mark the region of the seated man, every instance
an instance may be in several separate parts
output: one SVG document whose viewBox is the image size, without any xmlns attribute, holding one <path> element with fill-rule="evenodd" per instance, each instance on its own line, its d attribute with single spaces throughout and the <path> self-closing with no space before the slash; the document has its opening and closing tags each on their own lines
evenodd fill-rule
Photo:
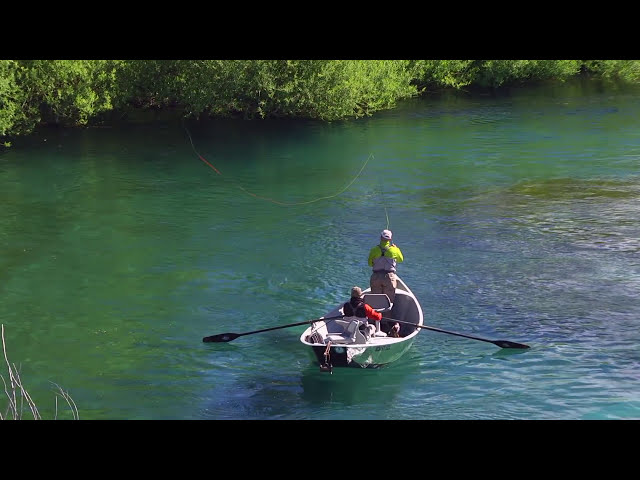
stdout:
<svg viewBox="0 0 640 480">
<path fill-rule="evenodd" d="M 364 302 L 363 298 L 362 289 L 355 285 L 351 290 L 351 297 L 349 301 L 344 304 L 342 308 L 343 314 L 347 317 L 351 317 L 355 320 L 360 320 L 366 328 L 363 333 L 367 340 L 373 335 L 375 334 L 375 326 L 368 324 L 368 318 L 377 321 L 382 320 L 382 314 L 376 311 L 369 305 Z M 392 328 L 392 332 L 398 332 L 400 327 L 397 323 Z M 397 334 L 391 336 L 399 336 Z"/>
</svg>

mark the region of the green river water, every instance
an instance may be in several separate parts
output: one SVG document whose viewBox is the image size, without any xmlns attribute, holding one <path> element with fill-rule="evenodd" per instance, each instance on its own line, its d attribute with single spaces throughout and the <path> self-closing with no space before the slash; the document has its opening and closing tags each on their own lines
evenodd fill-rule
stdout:
<svg viewBox="0 0 640 480">
<path fill-rule="evenodd" d="M 307 121 L 162 121 L 74 131 L 45 128 L 0 154 L 0 315 L 8 360 L 20 367 L 21 380 L 44 418 L 72 419 L 70 409 L 59 400 L 56 414 L 56 384 L 73 397 L 80 419 L 316 420 L 331 419 L 640 419 L 640 234 L 640 92 L 574 83 L 560 86 L 528 88 L 497 96 L 449 96 L 412 100 L 370 118 L 329 124 Z M 490 339 L 504 339 L 531 345 L 527 351 L 509 351 L 488 343 L 422 330 L 408 353 L 392 366 L 377 370 L 335 370 L 332 375 L 318 371 L 298 340 L 304 326 L 245 336 L 228 343 L 202 343 L 202 337 L 223 332 L 246 332 L 316 318 L 347 298 L 352 285 L 368 285 L 367 255 L 383 228 L 390 228 L 406 259 L 397 271 L 420 300 L 427 325 Z"/>
</svg>

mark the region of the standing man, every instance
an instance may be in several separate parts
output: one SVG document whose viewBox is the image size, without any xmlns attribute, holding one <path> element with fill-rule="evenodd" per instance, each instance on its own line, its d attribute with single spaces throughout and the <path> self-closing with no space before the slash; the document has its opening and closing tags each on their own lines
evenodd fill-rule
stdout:
<svg viewBox="0 0 640 480">
<path fill-rule="evenodd" d="M 395 297 L 395 290 L 397 285 L 396 270 L 396 264 L 403 262 L 403 255 L 401 251 L 392 241 L 392 232 L 386 229 L 381 232 L 380 239 L 380 243 L 372 248 L 369 253 L 368 260 L 368 264 L 372 267 L 373 271 L 370 280 L 371 293 L 386 293 L 392 303 Z"/>
</svg>

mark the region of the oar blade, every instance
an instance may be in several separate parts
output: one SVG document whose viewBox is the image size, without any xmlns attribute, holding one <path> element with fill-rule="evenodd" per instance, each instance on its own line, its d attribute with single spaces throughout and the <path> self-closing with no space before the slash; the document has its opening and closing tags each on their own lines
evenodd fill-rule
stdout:
<svg viewBox="0 0 640 480">
<path fill-rule="evenodd" d="M 240 335 L 236 333 L 222 333 L 224 334 L 220 334 L 204 337 L 202 341 L 206 343 L 213 342 L 228 342 L 233 340 L 239 337 Z"/>
<path fill-rule="evenodd" d="M 526 349 L 530 348 L 528 345 L 510 341 L 502 340 L 495 340 L 497 341 L 493 341 L 493 343 L 502 348 Z"/>
</svg>

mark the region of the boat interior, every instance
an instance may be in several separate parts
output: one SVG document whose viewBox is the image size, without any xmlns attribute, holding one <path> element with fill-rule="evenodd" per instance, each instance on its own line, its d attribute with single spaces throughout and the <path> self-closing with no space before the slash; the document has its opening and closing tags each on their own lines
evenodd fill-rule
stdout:
<svg viewBox="0 0 640 480">
<path fill-rule="evenodd" d="M 341 319 L 332 319 L 312 329 L 312 334 L 307 338 L 310 343 L 355 344 L 365 344 L 378 343 L 383 339 L 391 337 L 391 329 L 395 322 L 389 318 L 417 324 L 420 320 L 420 313 L 414 297 L 404 290 L 397 289 L 394 300 L 393 305 L 386 294 L 376 294 L 364 292 L 363 300 L 378 312 L 382 313 L 383 317 L 381 321 L 364 320 L 353 317 L 345 317 Z M 405 324 L 400 324 L 399 338 L 406 337 L 418 329 Z M 325 316 L 328 317 L 339 316 L 342 312 L 340 306 Z"/>
</svg>

